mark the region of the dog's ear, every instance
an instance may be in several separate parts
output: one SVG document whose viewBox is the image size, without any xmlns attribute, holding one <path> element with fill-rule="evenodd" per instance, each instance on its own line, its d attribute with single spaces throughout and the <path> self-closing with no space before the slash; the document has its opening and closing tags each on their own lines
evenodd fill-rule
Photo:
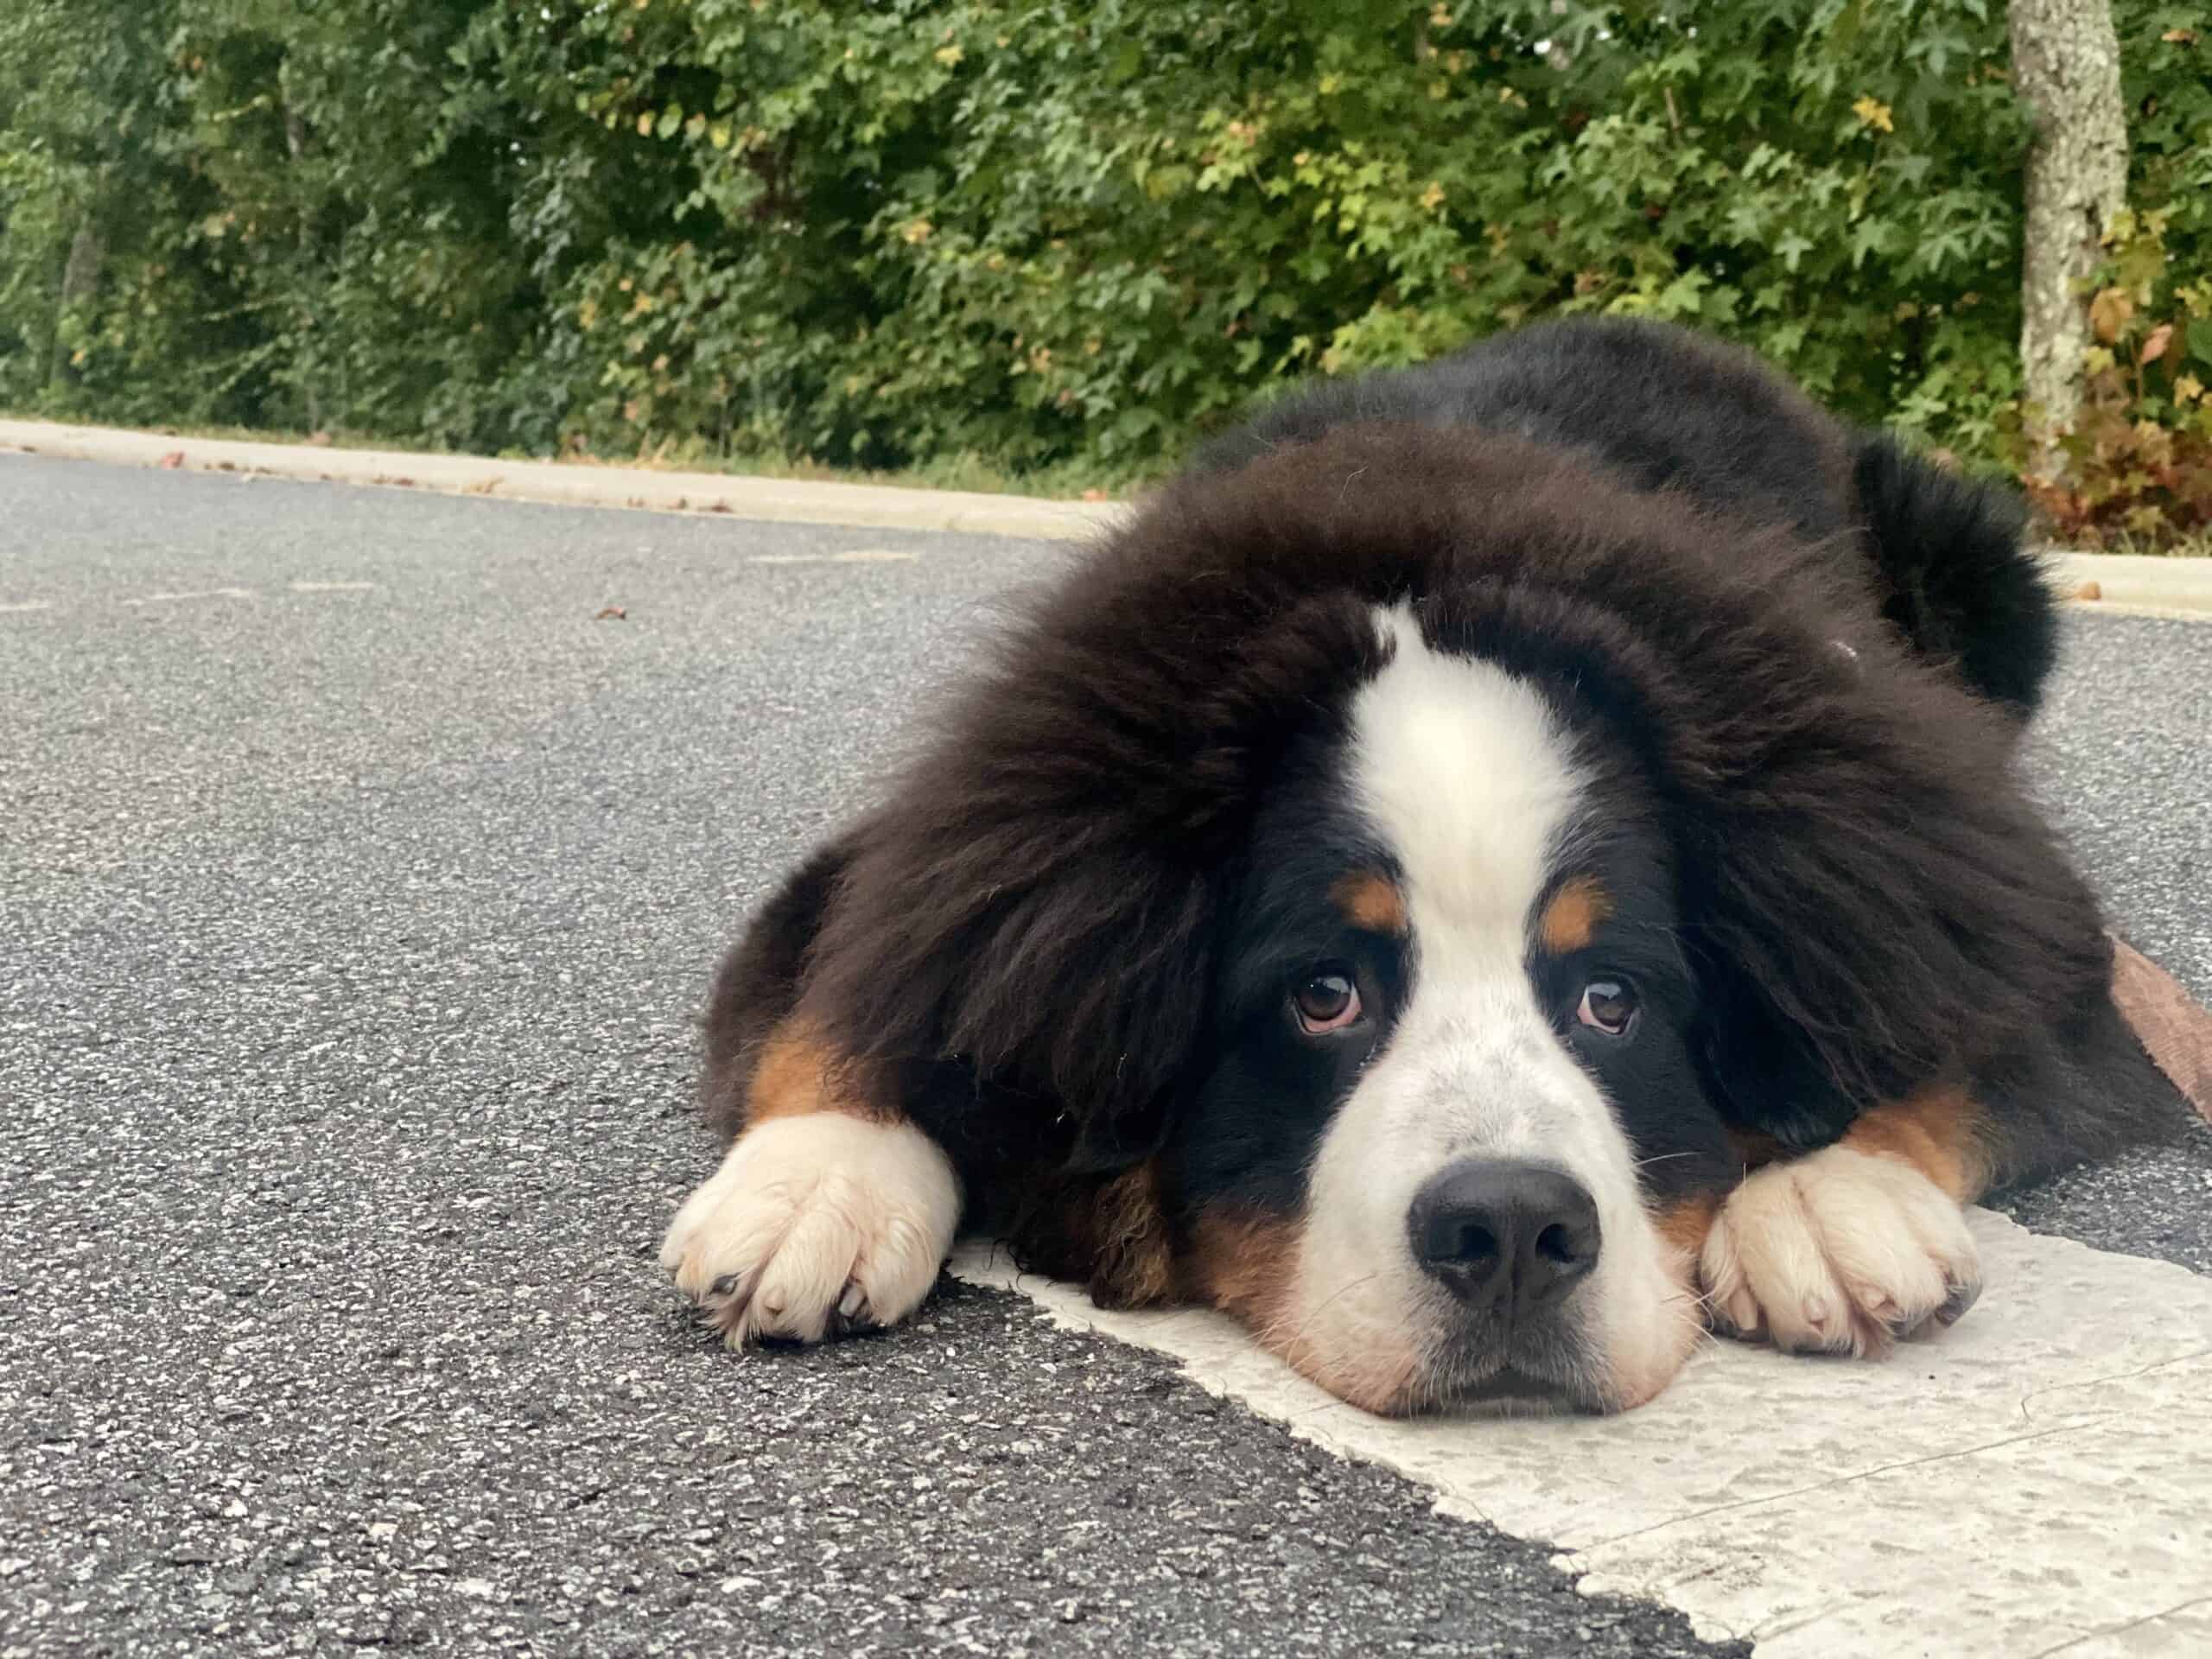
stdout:
<svg viewBox="0 0 2212 1659">
<path fill-rule="evenodd" d="M 2038 559 L 2025 547 L 2025 508 L 2016 494 L 1996 484 L 1942 469 L 1881 433 L 1860 433 L 1853 439 L 1853 485 L 1877 577 L 1883 613 L 1924 658 L 1949 664 L 1962 682 L 1979 695 L 2007 708 L 2023 724 L 2036 710 L 2059 651 L 2058 611 Z"/>
<path fill-rule="evenodd" d="M 1188 1089 L 1209 1021 L 1228 869 L 1243 842 L 1262 779 L 1286 743 L 1381 649 L 1365 609 L 1347 599 L 1265 607 L 1230 585 L 1190 577 L 1192 591 L 1116 580 L 1110 569 L 1061 589 L 949 715 L 880 810 L 860 829 L 812 963 L 806 1003 L 861 1052 L 892 1060 L 957 1061 L 985 1084 L 1052 1117 L 1061 1153 L 1093 1172 L 1127 1167 L 1158 1147 Z"/>
<path fill-rule="evenodd" d="M 1691 813 L 1684 881 L 1685 934 L 1706 981 L 1706 1067 L 1734 1119 L 1800 1146 L 1833 1139 L 1863 1104 L 1900 1096 L 1958 1066 L 1996 1057 L 2105 994 L 2111 958 L 2094 899 L 2008 769 L 2005 715 L 1963 695 L 1937 670 L 1890 647 L 1868 651 L 1861 683 L 1773 702 L 1740 766 L 1712 766 Z"/>
</svg>

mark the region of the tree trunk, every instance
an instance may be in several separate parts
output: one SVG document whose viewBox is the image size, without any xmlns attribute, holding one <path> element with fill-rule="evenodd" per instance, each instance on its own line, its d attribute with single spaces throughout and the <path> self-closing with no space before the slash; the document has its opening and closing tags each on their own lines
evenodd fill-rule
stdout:
<svg viewBox="0 0 2212 1659">
<path fill-rule="evenodd" d="M 2014 88 L 2031 111 L 2036 134 L 2026 162 L 2024 250 L 2021 352 L 2033 473 L 2063 480 L 2069 464 L 2055 442 L 2075 423 L 2082 395 L 2083 359 L 2090 342 L 2087 286 L 2099 257 L 2101 233 L 2125 203 L 2128 152 L 2117 38 L 2109 0 L 2012 0 L 2009 15 Z"/>
<path fill-rule="evenodd" d="M 307 149 L 308 135 L 304 121 L 292 106 L 285 82 L 280 70 L 279 86 L 284 103 L 283 116 L 288 149 L 296 181 Z M 303 397 L 307 429 L 310 435 L 322 432 L 322 401 L 314 376 L 302 372 L 300 377 L 300 389 Z M 304 206 L 298 207 L 299 221 L 296 235 L 296 280 L 304 285 L 311 266 L 312 240 L 308 216 Z M 311 336 L 315 318 L 303 308 L 300 320 L 303 340 Z"/>
<path fill-rule="evenodd" d="M 68 313 L 77 305 L 93 297 L 105 257 L 105 239 L 89 223 L 81 226 L 73 238 L 62 274 L 47 383 L 49 389 L 62 384 L 70 369 L 66 321 Z"/>
</svg>

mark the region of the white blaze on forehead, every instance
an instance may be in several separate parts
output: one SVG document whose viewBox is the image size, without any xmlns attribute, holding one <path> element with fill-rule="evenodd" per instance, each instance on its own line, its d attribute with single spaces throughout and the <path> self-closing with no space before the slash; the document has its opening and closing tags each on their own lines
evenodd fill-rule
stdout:
<svg viewBox="0 0 2212 1659">
<path fill-rule="evenodd" d="M 1407 1220 L 1419 1189 L 1453 1162 L 1470 1158 L 1536 1160 L 1564 1170 L 1591 1194 L 1605 1240 L 1597 1267 L 1573 1299 L 1593 1387 L 1616 1402 L 1647 1397 L 1680 1363 L 1695 1333 L 1680 1273 L 1671 1271 L 1641 1201 L 1630 1143 L 1608 1102 L 1563 1045 L 1527 969 L 1530 921 L 1583 787 L 1572 735 L 1535 687 L 1491 662 L 1432 651 L 1408 607 L 1376 613 L 1394 656 L 1352 702 L 1347 779 L 1369 828 L 1393 855 L 1410 924 L 1411 989 L 1386 1042 L 1332 1118 L 1310 1167 L 1299 1267 L 1287 1315 L 1317 1376 L 1374 1355 L 1408 1357 L 1416 1366 L 1457 1314 L 1412 1253 Z"/>
<path fill-rule="evenodd" d="M 1516 962 L 1531 909 L 1544 883 L 1548 854 L 1572 809 L 1580 783 L 1568 739 L 1541 696 L 1528 683 L 1484 660 L 1436 652 L 1427 645 L 1408 607 L 1378 612 L 1378 626 L 1396 648 L 1391 662 L 1353 701 L 1353 788 L 1370 823 L 1396 855 L 1423 955 L 1484 941 L 1509 945 Z M 1436 962 L 1446 973 L 1470 964 Z"/>
</svg>

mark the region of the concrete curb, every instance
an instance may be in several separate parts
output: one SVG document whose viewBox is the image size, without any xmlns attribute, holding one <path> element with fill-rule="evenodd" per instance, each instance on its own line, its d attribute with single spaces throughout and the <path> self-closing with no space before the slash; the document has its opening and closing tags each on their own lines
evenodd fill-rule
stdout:
<svg viewBox="0 0 2212 1659">
<path fill-rule="evenodd" d="M 124 429 L 0 419 L 0 450 L 110 464 L 409 488 L 572 506 L 721 514 L 753 520 L 957 532 L 1050 540 L 1088 540 L 1123 520 L 1127 504 L 1058 501 L 974 493 L 739 476 L 229 440 L 188 439 Z M 2069 600 L 2108 613 L 2212 619 L 2212 560 L 2053 551 L 2049 556 L 2054 583 Z"/>
<path fill-rule="evenodd" d="M 2059 592 L 2087 610 L 2212 620 L 2212 558 L 2165 558 L 2154 556 L 2063 552 L 2053 550 L 2045 554 Z M 2094 585 L 2094 595 L 2084 596 L 2084 585 Z"/>
<path fill-rule="evenodd" d="M 723 514 L 753 520 L 947 531 L 1044 539 L 1084 539 L 1116 523 L 1126 509 L 1116 504 L 1068 502 L 982 493 L 376 450 L 360 450 L 245 441 L 186 438 L 104 428 L 0 419 L 0 450 L 115 465 L 419 489 L 552 505 Z"/>
</svg>

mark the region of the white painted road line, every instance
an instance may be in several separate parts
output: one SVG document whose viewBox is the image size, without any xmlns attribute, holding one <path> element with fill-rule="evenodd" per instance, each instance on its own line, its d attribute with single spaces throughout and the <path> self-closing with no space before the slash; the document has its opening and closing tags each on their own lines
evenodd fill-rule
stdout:
<svg viewBox="0 0 2212 1659">
<path fill-rule="evenodd" d="M 1987 1287 L 1973 1315 L 1932 1341 L 1907 1344 L 1888 1363 L 1811 1360 L 1730 1343 L 1710 1344 L 1656 1402 L 1618 1418 L 1385 1421 L 1338 1402 L 1260 1351 L 1227 1319 L 1207 1312 L 1110 1313 L 1093 1307 L 1081 1288 L 1016 1274 L 1002 1253 L 965 1245 L 952 1263 L 958 1277 L 1027 1294 L 1064 1326 L 1096 1331 L 1180 1357 L 1192 1379 L 1339 1454 L 1388 1466 L 1435 1490 L 1440 1509 L 1559 1546 L 1557 1562 L 1588 1592 L 1637 1595 L 1679 1607 L 1707 1638 L 1752 1637 L 1763 1659 L 2037 1659 L 2041 1656 L 2212 1653 L 2212 1281 L 2177 1266 L 2096 1251 L 1974 1211 Z"/>
<path fill-rule="evenodd" d="M 918 556 L 912 551 L 881 549 L 865 549 L 828 553 L 760 555 L 749 557 L 746 563 L 759 565 L 783 565 L 912 562 Z"/>
<path fill-rule="evenodd" d="M 260 596 L 253 591 L 236 587 L 225 587 L 210 589 L 179 592 L 161 592 L 140 597 L 124 599 L 123 603 L 134 607 L 221 598 L 254 602 Z"/>
</svg>

